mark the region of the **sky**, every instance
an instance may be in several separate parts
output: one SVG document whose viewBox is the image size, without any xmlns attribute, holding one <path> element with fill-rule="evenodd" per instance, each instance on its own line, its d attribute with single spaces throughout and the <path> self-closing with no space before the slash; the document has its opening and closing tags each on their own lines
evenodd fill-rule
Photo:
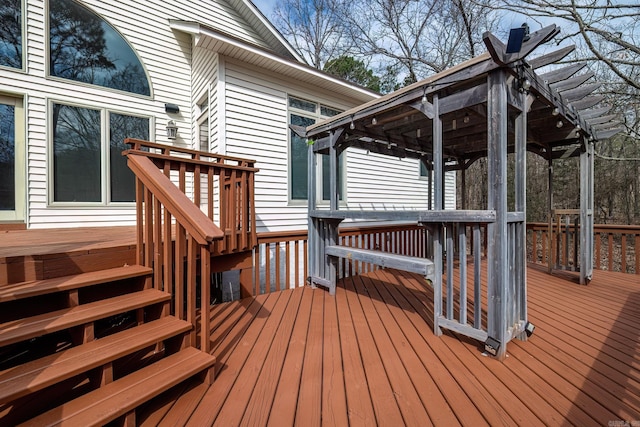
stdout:
<svg viewBox="0 0 640 427">
<path fill-rule="evenodd" d="M 275 6 L 277 0 L 251 0 L 265 16 L 266 17 L 270 20 L 271 20 L 272 11 Z"/>
</svg>

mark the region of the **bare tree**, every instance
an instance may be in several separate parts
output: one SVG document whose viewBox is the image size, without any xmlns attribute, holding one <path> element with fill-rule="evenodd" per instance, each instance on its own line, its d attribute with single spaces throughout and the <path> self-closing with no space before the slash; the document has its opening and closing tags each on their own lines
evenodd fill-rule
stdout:
<svg viewBox="0 0 640 427">
<path fill-rule="evenodd" d="M 613 138 L 596 142 L 595 196 L 595 217 L 598 222 L 636 223 L 640 220 L 640 104 L 640 5 L 612 0 L 501 0 L 500 9 L 514 13 L 525 14 L 530 19 L 539 21 L 542 26 L 551 20 L 562 27 L 563 32 L 557 39 L 557 44 L 569 42 L 576 45 L 575 53 L 566 62 L 586 62 L 598 81 L 605 83 L 599 91 L 607 97 L 606 102 L 618 116 L 624 131 Z M 571 171 L 558 167 L 554 167 L 556 178 L 561 181 Z M 575 186 L 569 186 L 565 191 L 577 193 Z M 563 194 L 556 197 L 569 200 L 571 194 Z"/>
<path fill-rule="evenodd" d="M 347 32 L 344 18 L 346 4 L 341 0 L 279 0 L 274 10 L 273 19 L 276 26 L 299 53 L 304 57 L 307 62 L 315 68 L 322 69 L 327 61 L 343 56 L 349 52 L 350 41 L 346 36 Z"/>
<path fill-rule="evenodd" d="M 494 28 L 494 11 L 489 6 L 493 0 L 472 1 L 468 0 L 356 0 L 349 15 L 349 27 L 354 44 L 360 56 L 371 57 L 384 68 L 394 68 L 407 85 L 429 75 L 440 71 L 476 55 L 482 42 L 481 33 Z"/>
</svg>

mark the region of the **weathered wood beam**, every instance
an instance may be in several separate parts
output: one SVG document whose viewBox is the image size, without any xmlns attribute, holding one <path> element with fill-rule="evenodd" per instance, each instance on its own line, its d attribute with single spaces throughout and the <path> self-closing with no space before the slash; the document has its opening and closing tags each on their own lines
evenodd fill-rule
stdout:
<svg viewBox="0 0 640 427">
<path fill-rule="evenodd" d="M 399 210 L 395 211 L 389 210 L 341 210 L 339 211 L 315 210 L 309 213 L 313 218 L 334 219 L 356 219 L 379 220 L 397 220 L 426 223 L 440 223 L 444 222 L 457 223 L 493 223 L 496 219 L 496 212 L 492 210 L 450 210 L 437 209 L 433 210 Z"/>
<path fill-rule="evenodd" d="M 531 59 L 527 61 L 530 66 L 534 69 L 540 68 L 547 65 L 555 63 L 559 61 L 568 55 L 575 50 L 575 45 L 571 45 L 543 55 Z"/>
<path fill-rule="evenodd" d="M 590 110 L 581 110 L 580 112 L 580 116 L 585 120 L 588 122 L 590 119 L 597 118 L 608 113 L 611 109 L 610 105 L 605 107 L 602 107 Z"/>
<path fill-rule="evenodd" d="M 615 128 L 617 129 L 610 129 L 606 130 L 598 131 L 595 132 L 595 139 L 597 140 L 601 140 L 608 139 L 617 134 L 621 132 L 625 129 L 619 128 Z"/>
<path fill-rule="evenodd" d="M 604 95 L 596 95 L 588 97 L 582 99 L 570 102 L 570 105 L 576 110 L 582 110 L 590 108 L 594 106 L 600 102 L 605 99 Z"/>
<path fill-rule="evenodd" d="M 573 89 L 564 91 L 560 93 L 560 95 L 565 103 L 571 103 L 582 99 L 589 95 L 602 86 L 602 83 L 592 83 Z"/>
<path fill-rule="evenodd" d="M 603 116 L 590 118 L 585 120 L 588 125 L 592 126 L 598 125 L 600 124 L 609 122 L 618 117 L 618 115 L 614 114 L 610 115 L 605 115 Z M 582 113 L 581 116 L 582 118 Z"/>
<path fill-rule="evenodd" d="M 594 72 L 587 72 L 589 73 L 582 74 L 556 83 L 550 84 L 551 88 L 559 92 L 562 92 L 568 90 L 573 89 L 581 85 L 594 76 Z"/>
<path fill-rule="evenodd" d="M 479 104 L 485 103 L 487 98 L 487 84 L 484 83 L 444 97 L 440 97 L 440 114 L 444 115 L 451 112 L 465 108 L 472 107 Z"/>
<path fill-rule="evenodd" d="M 577 63 L 558 69 L 545 73 L 538 75 L 542 80 L 551 85 L 551 84 L 566 80 L 567 79 L 574 75 L 586 66 L 586 63 Z"/>
</svg>

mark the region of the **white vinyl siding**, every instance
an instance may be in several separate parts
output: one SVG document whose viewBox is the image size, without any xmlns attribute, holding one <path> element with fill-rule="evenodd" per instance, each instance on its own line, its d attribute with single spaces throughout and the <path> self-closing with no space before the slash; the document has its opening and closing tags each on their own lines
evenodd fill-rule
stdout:
<svg viewBox="0 0 640 427">
<path fill-rule="evenodd" d="M 226 154 L 256 159 L 260 171 L 256 176 L 256 209 L 259 231 L 277 231 L 305 229 L 307 225 L 307 204 L 292 205 L 288 198 L 288 95 L 310 100 L 339 109 L 348 109 L 354 106 L 346 100 L 327 98 L 327 93 L 307 86 L 284 81 L 275 75 L 264 74 L 244 66 L 236 60 L 226 59 L 226 78 L 227 138 Z M 346 208 L 357 209 L 426 209 L 428 205 L 428 194 L 427 181 L 419 177 L 418 161 L 370 154 L 365 151 L 350 148 L 347 152 Z M 450 173 L 446 179 L 446 208 L 455 209 L 455 173 Z"/>
</svg>

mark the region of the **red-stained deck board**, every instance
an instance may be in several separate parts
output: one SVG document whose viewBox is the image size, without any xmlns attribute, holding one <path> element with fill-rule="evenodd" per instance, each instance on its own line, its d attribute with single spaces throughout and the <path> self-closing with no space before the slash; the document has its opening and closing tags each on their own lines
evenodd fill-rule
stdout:
<svg viewBox="0 0 640 427">
<path fill-rule="evenodd" d="M 311 316 L 311 308 L 317 294 L 320 299 L 323 295 L 308 288 L 301 288 L 298 292 L 302 291 L 303 295 L 297 311 L 297 318 L 287 348 L 287 352 L 284 358 L 282 372 L 275 377 L 271 379 L 277 387 L 267 425 L 278 427 L 293 425 L 296 413 L 298 392 L 299 391 L 308 332 Z"/>
<path fill-rule="evenodd" d="M 432 423 L 437 426 L 455 426 L 461 423 L 447 402 L 447 397 L 453 405 L 460 403 L 460 420 L 477 426 L 486 425 L 484 418 L 476 411 L 468 411 L 470 401 L 463 398 L 467 397 L 454 381 L 450 381 L 450 375 L 440 363 L 434 363 L 437 358 L 406 317 L 401 309 L 395 303 L 384 303 L 394 301 L 376 274 L 375 279 L 370 282 L 374 285 L 367 288 L 377 312 L 395 348 L 402 349 L 410 347 L 413 351 L 399 351 L 398 355 L 410 374 L 417 393 L 420 397 L 428 413 Z"/>
<path fill-rule="evenodd" d="M 311 308 L 311 318 L 308 331 L 304 358 L 302 366 L 302 372 L 295 419 L 295 425 L 313 427 L 320 426 L 321 415 L 322 381 L 323 330 L 324 306 L 324 295 L 316 295 Z"/>
<path fill-rule="evenodd" d="M 335 296 L 340 336 L 340 345 L 344 370 L 344 377 L 348 419 L 351 426 L 369 426 L 376 424 L 376 418 L 370 394 L 360 349 L 346 296 L 347 292 L 343 287 L 337 287 Z"/>
<path fill-rule="evenodd" d="M 192 425 L 377 425 L 567 425 L 596 426 L 619 420 L 640 421 L 640 337 L 633 327 L 640 325 L 640 283 L 629 275 L 598 271 L 589 286 L 581 286 L 564 274 L 551 276 L 537 268 L 528 268 L 529 318 L 536 326 L 535 334 L 526 342 L 515 340 L 508 344 L 508 358 L 502 363 L 483 355 L 479 343 L 446 331 L 441 338 L 433 335 L 433 291 L 419 275 L 391 270 L 381 270 L 341 280 L 334 297 L 322 289 L 298 288 L 212 308 L 212 343 L 220 365 L 215 382 L 207 388 L 186 387 L 173 406 L 160 405 L 158 412 L 139 419 L 171 425 L 188 423 Z"/>
<path fill-rule="evenodd" d="M 229 333 L 218 348 L 223 348 L 226 352 L 224 359 L 217 368 L 218 372 L 214 381 L 215 387 L 211 387 L 203 397 L 194 412 L 188 420 L 187 425 L 198 426 L 212 425 L 220 411 L 227 401 L 227 397 L 234 387 L 237 378 L 242 371 L 253 347 L 259 341 L 263 327 L 282 293 L 274 293 L 262 298 L 256 298 L 263 301 L 260 305 L 260 309 L 253 312 L 254 316 L 246 316 L 249 323 L 242 326 Z M 229 406 L 236 407 L 233 403 Z M 215 348 L 213 354 L 217 354 Z"/>
<path fill-rule="evenodd" d="M 322 403 L 322 425 L 327 427 L 344 425 L 348 424 L 346 395 L 345 388 L 341 349 L 339 343 L 340 338 L 339 333 L 339 324 L 337 314 L 336 298 L 324 293 L 324 330 L 323 343 L 335 343 L 334 345 L 323 345 L 323 370 Z"/>
<path fill-rule="evenodd" d="M 242 425 L 252 426 L 261 425 L 265 425 L 268 419 L 275 394 L 277 383 L 272 379 L 277 378 L 281 375 L 283 364 L 287 349 L 295 323 L 303 292 L 291 292 L 291 297 L 288 303 L 281 321 L 278 327 L 278 334 L 274 334 L 274 339 L 268 351 L 264 357 L 264 363 L 254 387 L 247 407 L 241 422 Z"/>
<path fill-rule="evenodd" d="M 372 287 L 370 279 L 358 276 L 352 281 L 359 296 L 361 306 L 370 328 L 373 339 L 389 380 L 406 425 L 418 425 L 425 426 L 433 424 L 420 398 L 426 397 L 424 385 L 419 383 L 420 373 L 424 373 L 424 369 L 416 358 L 409 360 L 400 354 L 408 354 L 413 352 L 398 352 L 388 333 L 383 333 L 392 323 L 386 323 L 381 320 L 374 303 L 375 297 L 368 289 Z M 417 386 L 417 390 L 412 382 L 410 373 L 414 375 Z M 397 348 L 402 349 L 402 341 Z"/>
<path fill-rule="evenodd" d="M 366 375 L 368 387 L 376 416 L 379 423 L 383 420 L 388 421 L 390 425 L 403 425 L 404 423 L 400 409 L 397 402 L 393 387 L 390 382 L 383 363 L 375 345 L 372 334 L 356 293 L 354 292 L 352 280 L 347 279 L 343 282 L 345 286 L 348 304 L 360 349 L 360 351 Z"/>
<path fill-rule="evenodd" d="M 223 405 L 215 421 L 221 425 L 238 425 L 249 402 L 259 374 L 265 362 L 268 358 L 268 353 L 273 343 L 274 337 L 280 336 L 283 331 L 279 329 L 281 322 L 291 298 L 292 292 L 281 292 L 277 302 L 266 315 L 264 325 L 260 333 L 263 337 L 262 339 L 248 342 L 248 346 L 252 346 L 243 368 L 236 377 L 234 386 L 225 399 L 233 404 L 231 405 Z M 227 359 L 231 363 L 232 359 Z"/>
</svg>

